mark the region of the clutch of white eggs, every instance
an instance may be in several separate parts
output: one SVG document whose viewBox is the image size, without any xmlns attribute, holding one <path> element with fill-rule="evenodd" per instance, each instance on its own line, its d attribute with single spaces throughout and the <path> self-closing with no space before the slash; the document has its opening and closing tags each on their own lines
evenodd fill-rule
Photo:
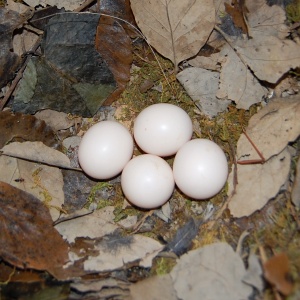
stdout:
<svg viewBox="0 0 300 300">
<path fill-rule="evenodd" d="M 207 139 L 192 139 L 193 127 L 191 119 L 185 111 L 177 106 L 165 103 L 160 103 L 149 106 L 138 115 L 134 123 L 133 133 L 135 141 L 141 150 L 146 153 L 132 158 L 134 146 L 134 141 L 128 129 L 117 121 L 103 121 L 94 125 L 85 133 L 79 146 L 78 158 L 81 167 L 88 176 L 102 180 L 109 179 L 121 173 L 121 184 L 124 195 L 133 205 L 147 209 L 157 208 L 169 200 L 174 190 L 175 184 L 181 191 L 189 197 L 197 200 L 210 198 L 220 192 L 226 182 L 228 174 L 228 166 L 226 157 L 222 149 L 215 143 Z M 172 168 L 162 157 L 169 157 L 175 155 Z"/>
</svg>

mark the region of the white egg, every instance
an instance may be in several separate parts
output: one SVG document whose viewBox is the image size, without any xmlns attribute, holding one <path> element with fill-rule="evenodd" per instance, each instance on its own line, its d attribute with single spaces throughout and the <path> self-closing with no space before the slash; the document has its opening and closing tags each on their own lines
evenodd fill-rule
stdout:
<svg viewBox="0 0 300 300">
<path fill-rule="evenodd" d="M 205 199 L 210 198 L 217 194 L 223 187 L 226 182 L 228 174 L 228 166 L 226 157 L 222 149 L 215 143 L 206 139 L 195 139 L 188 142 L 180 148 L 175 157 L 173 165 L 173 171 L 176 184 L 181 191 L 188 196 L 195 199 Z"/>
<path fill-rule="evenodd" d="M 84 135 L 79 146 L 78 157 L 80 165 L 84 172 L 91 177 L 98 179 L 108 179 L 120 174 L 127 162 L 131 159 L 133 152 L 133 139 L 128 129 L 119 123 L 114 121 L 102 121 L 92 126 Z"/>
<path fill-rule="evenodd" d="M 162 156 L 169 156 L 175 154 L 182 145 L 191 139 L 193 131 L 193 127 L 191 119 L 185 111 L 179 107 L 171 104 L 163 103 L 159 103 L 150 106 L 143 110 L 137 117 L 134 123 L 134 137 L 136 142 L 141 149 L 147 153 Z"/>
<path fill-rule="evenodd" d="M 149 154 L 145 154 L 136 157 L 129 161 L 123 170 L 121 177 L 121 183 L 122 189 L 127 199 L 133 204 L 142 208 L 150 209 L 158 207 L 164 204 L 171 196 L 173 192 L 175 184 L 172 169 L 165 160 L 157 156 Z"/>
</svg>

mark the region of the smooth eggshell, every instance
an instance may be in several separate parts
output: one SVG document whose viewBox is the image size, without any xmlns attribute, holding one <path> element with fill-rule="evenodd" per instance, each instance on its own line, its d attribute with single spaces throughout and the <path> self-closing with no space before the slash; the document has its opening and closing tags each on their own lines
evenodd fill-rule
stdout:
<svg viewBox="0 0 300 300">
<path fill-rule="evenodd" d="M 133 204 L 139 207 L 149 209 L 155 208 L 164 204 L 171 196 L 173 192 L 175 184 L 172 169 L 165 160 L 157 156 L 149 154 L 145 154 L 136 157 L 129 161 L 123 170 L 121 177 L 121 183 L 122 189 L 127 199 Z"/>
<path fill-rule="evenodd" d="M 147 153 L 162 156 L 169 156 L 175 154 L 180 147 L 185 143 L 190 140 L 193 132 L 193 127 L 191 119 L 185 111 L 179 107 L 171 104 L 163 103 L 158 103 L 150 106 L 143 110 L 137 117 L 134 123 L 134 137 L 136 142 L 142 150 Z"/>
<path fill-rule="evenodd" d="M 195 139 L 188 142 L 180 148 L 175 157 L 173 165 L 173 171 L 176 184 L 181 191 L 188 196 L 195 199 L 205 199 L 210 198 L 217 194 L 223 187 L 226 182 L 228 174 L 228 166 L 226 157 L 222 149 L 215 143 L 206 139 Z"/>
<path fill-rule="evenodd" d="M 109 179 L 119 174 L 132 156 L 133 152 L 133 139 L 126 127 L 115 121 L 103 121 L 92 126 L 84 135 L 79 146 L 78 157 L 80 165 L 84 172 L 91 177 L 98 179 Z"/>
</svg>

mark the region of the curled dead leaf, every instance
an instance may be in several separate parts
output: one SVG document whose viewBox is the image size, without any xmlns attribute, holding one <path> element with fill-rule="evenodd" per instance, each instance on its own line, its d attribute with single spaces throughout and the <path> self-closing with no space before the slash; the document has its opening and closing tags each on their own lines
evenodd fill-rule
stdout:
<svg viewBox="0 0 300 300">
<path fill-rule="evenodd" d="M 47 207 L 36 198 L 26 192 L 17 189 L 6 183 L 0 182 L 0 255 L 2 259 L 11 264 L 22 269 L 29 268 L 40 270 L 46 270 L 54 276 L 56 276 L 58 271 L 66 262 L 68 258 L 68 245 L 53 227 L 53 223 Z"/>
<path fill-rule="evenodd" d="M 274 285 L 277 290 L 286 296 L 290 294 L 292 291 L 293 287 L 292 283 L 288 280 L 289 265 L 289 261 L 287 255 L 284 253 L 279 253 L 281 254 L 276 254 L 266 262 L 265 262 L 263 266 L 264 268 L 264 275 L 267 280 L 273 285 Z"/>
</svg>

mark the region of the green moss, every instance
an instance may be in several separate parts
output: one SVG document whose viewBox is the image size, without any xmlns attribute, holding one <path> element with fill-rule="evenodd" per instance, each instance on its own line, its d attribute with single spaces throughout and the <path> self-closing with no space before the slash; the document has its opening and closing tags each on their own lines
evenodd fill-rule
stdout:
<svg viewBox="0 0 300 300">
<path fill-rule="evenodd" d="M 286 10 L 287 17 L 290 22 L 295 23 L 300 21 L 300 0 L 294 0 L 291 4 L 287 5 Z"/>
<path fill-rule="evenodd" d="M 109 205 L 111 202 L 111 201 L 104 199 L 97 199 L 97 195 L 96 197 L 97 192 L 103 189 L 112 187 L 112 184 L 111 184 L 107 182 L 99 182 L 92 187 L 89 195 L 87 199 L 87 201 L 85 205 L 86 208 L 89 208 L 90 205 L 95 202 L 97 203 L 97 209 L 99 209 Z"/>
<path fill-rule="evenodd" d="M 154 262 L 154 266 L 152 272 L 155 275 L 164 275 L 169 273 L 173 268 L 176 264 L 176 260 L 171 258 L 159 257 L 157 258 L 156 258 Z"/>
</svg>

